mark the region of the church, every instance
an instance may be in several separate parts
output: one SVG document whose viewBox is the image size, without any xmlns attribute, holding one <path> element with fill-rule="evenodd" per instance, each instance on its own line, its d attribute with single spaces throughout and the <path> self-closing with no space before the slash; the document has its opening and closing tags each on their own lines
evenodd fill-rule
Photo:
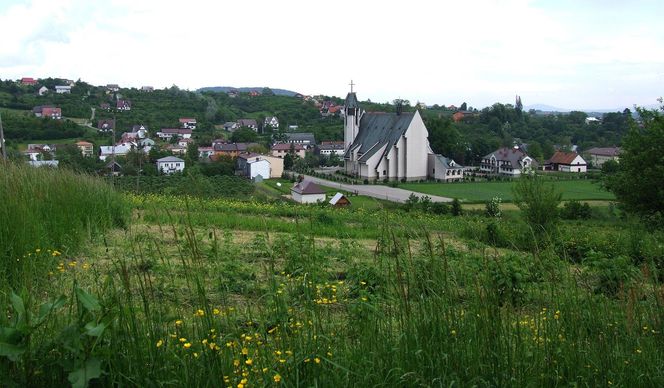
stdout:
<svg viewBox="0 0 664 388">
<path fill-rule="evenodd" d="M 435 157 L 430 161 L 429 155 L 434 155 L 430 147 L 428 139 L 428 131 L 419 112 L 402 112 L 401 106 L 397 106 L 395 113 L 375 113 L 364 112 L 359 105 L 356 94 L 351 89 L 346 98 L 344 106 L 344 119 L 345 173 L 369 180 L 423 180 L 436 171 L 429 167 Z"/>
</svg>

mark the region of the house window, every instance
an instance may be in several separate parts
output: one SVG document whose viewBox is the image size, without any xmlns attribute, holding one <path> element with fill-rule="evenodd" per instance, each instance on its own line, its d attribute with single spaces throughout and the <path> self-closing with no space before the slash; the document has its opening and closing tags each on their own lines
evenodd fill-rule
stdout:
<svg viewBox="0 0 664 388">
<path fill-rule="evenodd" d="M 383 175 L 386 175 L 386 170 L 383 170 Z"/>
</svg>

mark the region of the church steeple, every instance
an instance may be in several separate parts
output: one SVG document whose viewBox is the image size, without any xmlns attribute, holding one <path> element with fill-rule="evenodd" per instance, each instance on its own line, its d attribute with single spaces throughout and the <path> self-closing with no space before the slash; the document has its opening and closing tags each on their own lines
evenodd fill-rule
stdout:
<svg viewBox="0 0 664 388">
<path fill-rule="evenodd" d="M 344 105 L 344 138 L 345 150 L 347 151 L 357 135 L 359 128 L 359 124 L 361 113 L 357 97 L 353 89 L 354 84 L 351 80 L 350 87 L 351 85 L 351 90 L 347 95 Z"/>
</svg>

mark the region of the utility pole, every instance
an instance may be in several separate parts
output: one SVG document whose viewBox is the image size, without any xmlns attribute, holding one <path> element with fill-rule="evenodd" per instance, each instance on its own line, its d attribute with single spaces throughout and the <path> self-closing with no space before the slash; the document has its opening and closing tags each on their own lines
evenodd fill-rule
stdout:
<svg viewBox="0 0 664 388">
<path fill-rule="evenodd" d="M 5 141 L 4 132 L 2 123 L 1 114 L 0 115 L 0 145 L 2 148 L 2 154 L 3 162 L 5 162 L 7 158 L 6 152 L 6 148 Z"/>
<path fill-rule="evenodd" d="M 115 151 L 116 140 L 115 139 L 115 132 L 117 124 L 115 113 L 113 116 L 112 138 L 112 156 L 111 175 L 111 179 L 112 187 L 116 187 L 114 186 L 115 168 L 116 164 Z"/>
</svg>

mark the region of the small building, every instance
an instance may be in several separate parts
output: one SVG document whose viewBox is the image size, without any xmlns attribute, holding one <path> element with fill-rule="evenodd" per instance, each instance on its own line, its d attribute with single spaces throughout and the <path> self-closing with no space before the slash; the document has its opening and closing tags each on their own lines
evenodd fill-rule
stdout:
<svg viewBox="0 0 664 388">
<path fill-rule="evenodd" d="M 113 119 L 100 119 L 102 120 L 98 120 L 97 129 L 98 127 L 98 132 L 105 133 L 113 131 L 115 128 L 115 120 Z"/>
<path fill-rule="evenodd" d="M 210 159 L 214 154 L 214 147 L 198 147 L 199 159 Z"/>
<path fill-rule="evenodd" d="M 291 189 L 291 194 L 292 198 L 295 202 L 307 204 L 314 203 L 322 202 L 326 200 L 326 195 L 324 190 L 318 185 L 311 181 L 303 181 L 295 184 Z"/>
<path fill-rule="evenodd" d="M 313 148 L 316 144 L 315 137 L 313 133 L 286 133 L 286 143 L 299 144 L 303 145 L 305 149 Z"/>
<path fill-rule="evenodd" d="M 20 82 L 23 85 L 36 85 L 38 81 L 31 77 L 23 77 Z"/>
<path fill-rule="evenodd" d="M 619 161 L 619 157 L 621 152 L 622 151 L 620 147 L 607 147 L 599 148 L 595 147 L 588 150 L 584 153 L 588 156 L 590 163 L 592 163 L 593 167 L 600 168 L 605 162 L 610 160 Z"/>
<path fill-rule="evenodd" d="M 278 144 L 274 144 L 271 148 L 271 154 L 276 157 L 283 158 L 287 154 L 292 154 L 292 156 L 296 156 L 300 158 L 304 158 L 306 152 L 304 146 L 300 144 L 280 143 Z"/>
<path fill-rule="evenodd" d="M 99 146 L 99 158 L 101 161 L 105 161 L 109 158 L 113 158 L 113 156 L 125 156 L 131 151 L 132 147 L 131 145 L 114 145 L 110 146 Z"/>
<path fill-rule="evenodd" d="M 257 123 L 255 119 L 240 119 L 238 121 L 237 120 L 238 128 L 245 127 L 246 127 L 253 130 L 254 131 L 258 132 L 258 127 Z"/>
<path fill-rule="evenodd" d="M 342 193 L 338 192 L 330 199 L 329 204 L 335 207 L 343 207 L 350 206 L 351 204 L 350 200 L 344 195 Z"/>
<path fill-rule="evenodd" d="M 437 154 L 429 154 L 428 172 L 428 176 L 438 181 L 458 181 L 463 180 L 464 174 L 464 167 L 457 164 L 453 159 Z"/>
<path fill-rule="evenodd" d="M 265 132 L 266 131 L 270 128 L 274 131 L 278 130 L 279 128 L 279 121 L 277 117 L 275 116 L 270 116 L 265 118 L 263 127 Z"/>
<path fill-rule="evenodd" d="M 195 118 L 179 118 L 179 122 L 182 128 L 184 129 L 188 129 L 195 130 L 196 128 L 197 122 Z"/>
<path fill-rule="evenodd" d="M 115 92 L 119 91 L 120 88 L 118 84 L 107 84 L 106 89 L 111 92 Z"/>
<path fill-rule="evenodd" d="M 122 168 L 120 164 L 116 162 L 112 161 L 105 165 L 105 166 L 103 170 L 104 174 L 105 175 L 120 176 L 122 173 Z"/>
<path fill-rule="evenodd" d="M 242 175 L 253 180 L 260 176 L 259 180 L 271 178 L 271 166 L 269 161 L 262 157 L 262 155 L 253 153 L 246 153 L 244 154 L 240 154 L 237 158 L 237 166 L 239 171 L 241 171 Z"/>
<path fill-rule="evenodd" d="M 185 161 L 179 158 L 172 156 L 161 158 L 156 161 L 157 169 L 160 173 L 167 174 L 171 174 L 184 171 L 185 165 Z"/>
<path fill-rule="evenodd" d="M 40 160 L 34 161 L 36 160 L 32 160 L 28 161 L 28 164 L 33 167 L 42 167 L 57 168 L 59 164 L 59 161 L 55 160 Z"/>
<path fill-rule="evenodd" d="M 94 147 L 92 143 L 84 141 L 80 141 L 74 144 L 76 144 L 76 145 L 79 149 L 84 157 L 89 157 L 93 156 L 94 152 Z"/>
<path fill-rule="evenodd" d="M 116 109 L 122 111 L 127 111 L 131 110 L 132 105 L 130 100 L 125 100 L 119 99 L 121 100 L 117 100 L 116 105 Z"/>
<path fill-rule="evenodd" d="M 345 152 L 344 147 L 344 141 L 322 141 L 320 145 L 318 145 L 318 153 L 321 155 L 325 155 L 329 156 L 334 154 L 343 157 Z"/>
<path fill-rule="evenodd" d="M 141 89 L 142 92 L 152 92 L 154 91 L 154 87 L 150 86 L 142 86 Z"/>
<path fill-rule="evenodd" d="M 233 132 L 239 128 L 238 123 L 236 122 L 225 122 L 223 126 L 224 130 L 231 132 Z"/>
<path fill-rule="evenodd" d="M 38 94 L 39 96 L 43 96 L 49 92 L 49 89 L 45 86 L 41 86 L 38 90 Z"/>
<path fill-rule="evenodd" d="M 71 92 L 71 86 L 67 85 L 56 85 L 55 88 L 56 93 L 59 94 L 70 94 Z"/>
<path fill-rule="evenodd" d="M 586 172 L 587 168 L 586 161 L 579 155 L 575 152 L 570 152 L 556 151 L 552 157 L 545 162 L 544 167 L 545 170 L 553 171 L 570 172 L 581 173 Z"/>
<path fill-rule="evenodd" d="M 191 138 L 192 133 L 191 129 L 168 128 L 165 128 L 155 134 L 162 140 L 169 140 L 175 136 L 179 138 L 185 138 L 183 139 Z"/>
</svg>

